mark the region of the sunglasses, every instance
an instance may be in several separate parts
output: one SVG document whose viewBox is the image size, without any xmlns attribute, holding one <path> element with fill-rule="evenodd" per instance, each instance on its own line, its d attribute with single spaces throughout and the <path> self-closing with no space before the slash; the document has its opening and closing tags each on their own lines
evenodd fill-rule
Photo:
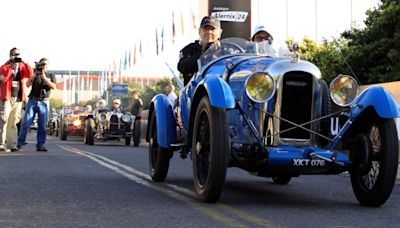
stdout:
<svg viewBox="0 0 400 228">
<path fill-rule="evenodd" d="M 19 53 L 13 53 L 12 56 L 19 56 L 21 54 Z"/>
</svg>

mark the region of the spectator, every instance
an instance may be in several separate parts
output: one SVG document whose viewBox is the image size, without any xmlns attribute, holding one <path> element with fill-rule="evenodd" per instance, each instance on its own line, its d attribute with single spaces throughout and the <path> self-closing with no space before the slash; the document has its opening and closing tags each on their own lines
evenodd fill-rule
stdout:
<svg viewBox="0 0 400 228">
<path fill-rule="evenodd" d="M 54 74 L 48 74 L 48 66 L 49 62 L 46 58 L 42 58 L 38 63 L 36 63 L 35 73 L 26 83 L 26 87 L 32 87 L 26 107 L 24 120 L 18 140 L 18 148 L 20 148 L 26 144 L 26 137 L 29 129 L 33 122 L 36 113 L 38 116 L 37 141 L 36 148 L 37 151 L 45 152 L 48 150 L 44 147 L 46 140 L 46 125 L 48 118 L 48 110 L 49 98 L 52 90 L 56 89 L 55 78 Z"/>
<path fill-rule="evenodd" d="M 18 48 L 12 48 L 10 51 L 10 58 L 0 69 L 0 91 L 1 89 L 0 98 L 0 151 L 13 152 L 18 150 L 17 143 L 18 134 L 17 123 L 21 121 L 22 102 L 24 102 L 26 98 L 26 93 L 24 84 L 33 74 L 32 68 L 19 57 L 21 53 Z M 5 145 L 6 141 L 8 145 Z"/>
<path fill-rule="evenodd" d="M 171 102 L 172 106 L 175 107 L 176 100 L 178 97 L 176 93 L 175 92 L 175 86 L 172 84 L 170 84 L 166 86 L 166 92 L 168 97 Z"/>
</svg>

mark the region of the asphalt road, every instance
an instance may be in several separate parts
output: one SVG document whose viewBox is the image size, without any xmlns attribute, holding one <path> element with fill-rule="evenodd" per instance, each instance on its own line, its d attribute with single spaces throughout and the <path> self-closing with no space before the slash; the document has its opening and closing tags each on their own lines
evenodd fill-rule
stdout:
<svg viewBox="0 0 400 228">
<path fill-rule="evenodd" d="M 400 227 L 400 187 L 398 182 L 388 202 L 380 208 L 371 208 L 360 206 L 355 198 L 347 175 L 326 176 L 303 176 L 294 179 L 286 186 L 275 185 L 269 179 L 252 176 L 245 172 L 235 168 L 229 169 L 221 200 L 216 204 L 207 204 L 199 202 L 194 195 L 192 179 L 192 168 L 190 159 L 182 160 L 177 155 L 172 159 L 168 177 L 164 183 L 153 183 L 148 175 L 148 157 L 146 143 L 138 148 L 124 146 L 122 141 L 96 142 L 94 146 L 85 145 L 77 138 L 70 138 L 66 142 L 50 136 L 47 145 L 49 152 L 35 152 L 34 130 L 29 137 L 28 143 L 22 152 L 5 154 L 0 153 L 0 227 Z"/>
</svg>

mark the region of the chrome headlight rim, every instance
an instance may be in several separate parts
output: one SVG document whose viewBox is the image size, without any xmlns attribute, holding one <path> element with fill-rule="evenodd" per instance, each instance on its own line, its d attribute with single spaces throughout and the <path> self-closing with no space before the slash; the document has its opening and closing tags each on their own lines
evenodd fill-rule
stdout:
<svg viewBox="0 0 400 228">
<path fill-rule="evenodd" d="M 121 118 L 123 122 L 128 123 L 130 123 L 132 120 L 132 115 L 128 112 L 129 113 L 125 113 L 122 117 L 123 118 Z"/>
<path fill-rule="evenodd" d="M 99 115 L 99 119 L 100 121 L 104 121 L 107 120 L 107 114 L 105 113 L 100 113 Z"/>
<path fill-rule="evenodd" d="M 356 101 L 360 93 L 359 86 L 360 86 L 357 80 L 353 77 L 349 75 L 340 74 L 332 80 L 329 86 L 330 96 L 332 101 L 337 105 L 341 107 L 348 107 L 353 105 Z M 338 85 L 335 84 L 340 83 L 339 80 L 345 80 L 341 78 L 348 78 L 356 86 L 355 91 L 356 94 L 354 96 L 351 101 L 346 103 L 340 102 L 339 103 L 338 98 L 335 92 L 334 91 Z"/>
<path fill-rule="evenodd" d="M 276 83 L 272 76 L 265 72 L 256 72 L 254 73 L 246 79 L 245 84 L 245 88 L 246 94 L 250 100 L 251 100 L 257 103 L 263 103 L 267 102 L 273 98 L 276 92 Z M 251 95 L 249 90 L 248 89 L 248 84 L 252 78 L 257 77 L 260 75 L 267 76 L 271 81 L 273 84 L 272 92 L 270 94 L 267 98 L 263 99 L 257 99 Z"/>
</svg>

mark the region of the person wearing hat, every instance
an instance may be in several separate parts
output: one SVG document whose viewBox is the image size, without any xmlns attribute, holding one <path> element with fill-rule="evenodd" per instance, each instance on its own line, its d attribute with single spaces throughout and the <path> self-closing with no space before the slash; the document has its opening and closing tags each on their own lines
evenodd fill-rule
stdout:
<svg viewBox="0 0 400 228">
<path fill-rule="evenodd" d="M 211 44 L 216 43 L 216 46 L 219 46 L 219 40 L 221 36 L 222 32 L 220 21 L 219 19 L 213 16 L 205 16 L 202 20 L 200 25 L 199 32 L 200 40 L 196 40 L 195 42 L 191 43 L 183 48 L 180 52 L 180 59 L 178 63 L 178 70 L 183 74 L 184 80 L 184 85 L 186 85 L 190 80 L 194 73 L 198 71 L 197 60 L 201 55 L 203 53 L 209 48 Z"/>
<path fill-rule="evenodd" d="M 121 106 L 121 100 L 119 99 L 115 99 L 113 100 L 112 111 L 117 112 L 122 112 L 123 110 Z"/>
<path fill-rule="evenodd" d="M 252 41 L 256 42 L 269 41 L 269 44 L 272 44 L 273 38 L 271 34 L 266 30 L 265 26 L 261 25 L 259 25 L 254 28 L 251 38 L 251 42 Z"/>
</svg>

